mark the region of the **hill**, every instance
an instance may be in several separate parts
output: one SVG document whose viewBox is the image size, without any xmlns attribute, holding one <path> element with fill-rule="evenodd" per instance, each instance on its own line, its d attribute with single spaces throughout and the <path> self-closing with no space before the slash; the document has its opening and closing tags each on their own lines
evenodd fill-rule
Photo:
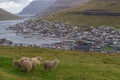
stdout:
<svg viewBox="0 0 120 80">
<path fill-rule="evenodd" d="M 18 19 L 21 18 L 17 16 L 6 11 L 0 8 L 0 20 L 9 20 Z"/>
<path fill-rule="evenodd" d="M 84 3 L 85 2 L 89 0 L 73 0 L 75 1 L 71 0 L 56 0 L 53 4 L 44 11 L 43 10 L 43 14 L 49 15 L 50 13 L 57 12 L 57 11 L 69 8 L 78 6 L 79 5 Z"/>
<path fill-rule="evenodd" d="M 55 0 L 49 0 L 51 1 L 47 0 L 35 0 L 33 1 L 20 12 L 19 15 L 34 15 L 41 14 L 41 12 L 42 12 L 47 8 L 54 3 Z"/>
<path fill-rule="evenodd" d="M 120 54 L 106 54 L 96 53 L 92 53 L 73 51 L 56 50 L 50 49 L 44 49 L 28 47 L 1 47 L 0 50 L 0 79 L 3 80 L 119 80 L 120 78 L 120 57 L 119 59 Z M 19 69 L 13 66 L 12 63 L 13 58 L 17 58 L 18 59 L 24 56 L 29 57 L 42 56 L 43 60 L 51 60 L 56 59 L 56 58 L 60 60 L 60 62 L 57 67 L 52 71 L 44 71 L 43 66 L 43 64 L 42 64 L 37 68 L 33 70 L 26 74 Z"/>
<path fill-rule="evenodd" d="M 62 21 L 68 23 L 66 24 L 75 25 L 85 25 L 89 26 L 87 25 L 96 26 L 110 26 L 119 27 L 120 29 L 120 20 L 119 22 L 120 18 L 120 0 L 93 0 L 91 1 L 91 0 L 82 5 L 74 8 L 63 10 L 53 14 L 50 16 L 46 17 L 47 20 L 58 21 Z"/>
</svg>

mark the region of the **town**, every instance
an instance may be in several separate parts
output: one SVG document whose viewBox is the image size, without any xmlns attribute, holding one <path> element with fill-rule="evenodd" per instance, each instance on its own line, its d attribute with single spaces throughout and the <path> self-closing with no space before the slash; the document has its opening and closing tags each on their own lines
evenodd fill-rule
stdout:
<svg viewBox="0 0 120 80">
<path fill-rule="evenodd" d="M 19 35 L 23 35 L 25 39 L 26 38 L 30 38 L 32 37 L 41 38 L 45 37 L 58 38 L 62 41 L 61 42 L 52 44 L 44 44 L 39 47 L 50 48 L 58 49 L 73 50 L 78 50 L 96 52 L 111 53 L 115 53 L 113 52 L 119 53 L 120 51 L 120 30 L 116 28 L 114 28 L 110 26 L 109 27 L 103 26 L 94 27 L 90 26 L 69 26 L 65 24 L 62 22 L 51 22 L 40 19 L 29 19 L 31 20 L 27 20 L 22 23 L 17 23 L 16 25 L 8 27 L 10 28 L 8 29 L 15 30 L 16 34 Z"/>
</svg>

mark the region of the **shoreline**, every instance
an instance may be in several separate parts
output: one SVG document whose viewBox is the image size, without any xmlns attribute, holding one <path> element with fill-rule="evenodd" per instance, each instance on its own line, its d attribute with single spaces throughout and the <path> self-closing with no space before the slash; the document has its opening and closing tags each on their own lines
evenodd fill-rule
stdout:
<svg viewBox="0 0 120 80">
<path fill-rule="evenodd" d="M 17 34 L 26 35 L 26 37 L 24 38 L 34 37 L 38 38 L 41 37 L 46 39 L 46 37 L 54 38 L 58 38 L 63 41 L 59 42 L 50 44 L 44 44 L 43 43 L 44 47 L 53 48 L 53 47 L 59 49 L 71 49 L 75 50 L 92 51 L 106 51 L 111 52 L 115 51 L 116 52 L 120 52 L 120 31 L 116 28 L 115 28 L 108 26 L 109 27 L 101 26 L 96 27 L 88 26 L 69 26 L 65 24 L 62 22 L 57 22 L 51 23 L 53 22 L 46 21 L 39 19 L 30 19 L 32 20 L 27 20 L 22 23 L 18 23 L 10 28 L 11 30 L 16 31 Z M 108 48 L 103 48 L 106 47 Z M 71 40 L 73 41 L 70 41 Z"/>
</svg>

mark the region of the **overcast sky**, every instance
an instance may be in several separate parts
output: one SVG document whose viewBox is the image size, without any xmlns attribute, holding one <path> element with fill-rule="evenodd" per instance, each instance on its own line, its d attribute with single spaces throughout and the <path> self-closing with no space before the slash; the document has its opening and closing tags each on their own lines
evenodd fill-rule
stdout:
<svg viewBox="0 0 120 80">
<path fill-rule="evenodd" d="M 34 0 L 0 0 L 0 8 L 4 8 L 3 9 L 8 11 L 12 13 L 18 13 L 19 12 L 32 1 Z"/>
</svg>

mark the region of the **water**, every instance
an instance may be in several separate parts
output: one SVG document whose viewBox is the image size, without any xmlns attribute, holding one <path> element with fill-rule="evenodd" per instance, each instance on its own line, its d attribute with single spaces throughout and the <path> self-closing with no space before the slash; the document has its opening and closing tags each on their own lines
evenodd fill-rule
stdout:
<svg viewBox="0 0 120 80">
<path fill-rule="evenodd" d="M 23 22 L 25 20 L 21 19 L 23 20 L 14 20 L 0 21 L 0 39 L 4 39 L 2 38 L 12 41 L 13 43 L 17 43 L 20 44 L 18 43 L 25 44 L 38 45 L 39 46 L 43 44 L 50 44 L 60 42 L 60 40 L 58 39 L 48 38 L 50 37 L 46 38 L 24 38 L 24 36 L 20 36 L 16 35 L 16 33 L 14 31 L 10 30 L 6 30 L 7 27 L 8 29 L 8 27 L 16 24 L 17 23 Z"/>
</svg>

